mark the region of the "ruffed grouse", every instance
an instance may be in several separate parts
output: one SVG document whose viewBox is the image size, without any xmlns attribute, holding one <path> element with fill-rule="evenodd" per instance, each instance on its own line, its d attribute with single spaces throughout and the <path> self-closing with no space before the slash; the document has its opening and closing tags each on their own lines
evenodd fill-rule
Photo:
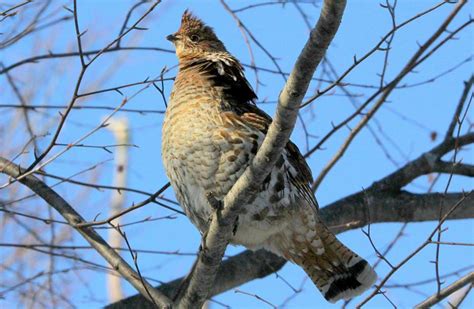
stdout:
<svg viewBox="0 0 474 309">
<path fill-rule="evenodd" d="M 256 153 L 264 138 L 272 119 L 255 105 L 256 95 L 243 74 L 243 69 L 239 61 L 229 53 L 210 27 L 206 26 L 202 21 L 187 11 L 183 15 L 179 30 L 166 38 L 174 43 L 179 61 L 179 68 L 169 102 L 163 126 L 162 157 L 167 174 L 178 199 L 186 214 L 202 233 L 206 232 L 209 218 L 213 210 L 208 201 L 209 193 L 219 200 L 223 198 L 246 168 Z M 333 302 L 358 295 L 370 287 L 376 279 L 376 274 L 367 262 L 342 244 L 327 228 L 318 216 L 318 206 L 309 185 L 312 181 L 311 172 L 296 145 L 289 141 L 276 164 L 252 201 L 247 205 L 242 205 L 243 213 L 239 216 L 237 228 L 231 242 L 252 249 L 264 248 L 301 266 L 329 302 Z"/>
</svg>

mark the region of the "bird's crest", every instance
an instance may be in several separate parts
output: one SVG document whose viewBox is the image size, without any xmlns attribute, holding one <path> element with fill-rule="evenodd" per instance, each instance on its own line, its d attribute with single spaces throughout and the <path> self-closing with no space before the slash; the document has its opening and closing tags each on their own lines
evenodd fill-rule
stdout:
<svg viewBox="0 0 474 309">
<path fill-rule="evenodd" d="M 187 9 L 186 9 L 183 14 L 181 20 L 181 24 L 180 28 L 178 32 L 183 33 L 198 32 L 204 30 L 207 26 L 211 31 L 212 29 L 204 24 L 204 22 L 194 15 Z"/>
<path fill-rule="evenodd" d="M 206 25 L 202 20 L 195 16 L 187 9 L 183 14 L 181 20 L 181 24 L 177 32 L 168 36 L 167 39 L 173 42 L 176 48 L 176 51 L 179 58 L 190 56 L 194 57 L 199 54 L 221 52 L 227 52 L 222 42 L 217 37 L 212 28 Z"/>
</svg>

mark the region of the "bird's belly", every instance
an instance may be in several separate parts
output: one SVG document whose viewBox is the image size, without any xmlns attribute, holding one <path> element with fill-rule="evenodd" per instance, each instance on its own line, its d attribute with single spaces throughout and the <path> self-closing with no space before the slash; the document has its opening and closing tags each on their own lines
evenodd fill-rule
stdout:
<svg viewBox="0 0 474 309">
<path fill-rule="evenodd" d="M 235 233 L 230 243 L 239 244 L 253 250 L 264 248 L 264 246 L 272 237 L 274 235 L 286 228 L 287 222 L 288 209 L 275 213 L 274 205 L 269 205 L 268 199 L 265 195 L 265 192 L 260 192 L 252 203 L 244 206 L 243 213 L 239 215 L 238 224 Z"/>
<path fill-rule="evenodd" d="M 288 214 L 284 211 L 277 214 L 272 211 L 272 206 L 268 205 L 268 199 L 260 193 L 250 205 L 242 205 L 243 209 L 239 216 L 234 234 L 230 242 L 233 244 L 238 244 L 254 250 L 262 248 L 268 239 L 286 227 L 286 219 Z M 211 216 L 214 210 L 211 206 L 208 199 L 207 191 L 201 186 L 194 183 L 188 183 L 185 190 L 188 202 L 186 203 L 185 210 L 188 216 L 193 223 L 203 233 L 208 230 Z"/>
<path fill-rule="evenodd" d="M 212 210 L 206 199 L 206 192 L 211 191 L 215 184 L 214 175 L 218 165 L 214 162 L 218 159 L 218 154 L 207 137 L 198 138 L 195 136 L 192 142 L 186 143 L 175 143 L 163 154 L 164 158 L 166 171 L 177 198 L 186 214 L 202 233 L 207 229 L 207 222 Z"/>
<path fill-rule="evenodd" d="M 181 160 L 176 159 L 170 161 L 168 165 L 168 174 L 173 188 L 182 207 L 195 226 L 203 233 L 208 230 L 209 219 L 214 210 L 211 206 L 208 199 L 208 194 L 219 192 L 222 185 L 215 179 L 214 172 L 204 171 L 205 167 L 198 168 L 199 162 L 195 162 L 190 167 Z M 236 232 L 231 241 L 234 244 L 240 244 L 252 249 L 259 249 L 264 242 L 272 235 L 285 228 L 285 219 L 287 215 L 288 207 L 284 207 L 280 208 L 269 204 L 269 199 L 268 192 L 263 191 L 258 193 L 254 200 L 249 205 L 242 205 L 243 208 L 238 220 Z M 217 194 L 216 198 L 221 201 L 226 194 Z M 241 173 L 237 171 L 233 178 L 237 179 Z M 207 174 L 211 177 L 202 177 Z"/>
<path fill-rule="evenodd" d="M 163 136 L 163 159 L 166 171 L 179 202 L 189 218 L 202 234 L 208 229 L 209 219 L 213 211 L 208 199 L 209 192 L 218 200 L 223 200 L 227 193 L 245 170 L 255 151 L 255 142 L 259 144 L 264 137 L 263 133 L 252 131 L 247 132 L 240 128 L 227 127 L 209 118 L 197 118 L 191 113 L 182 113 L 177 118 L 171 113 L 165 121 Z M 268 238 L 284 228 L 287 218 L 290 201 L 287 189 L 276 192 L 273 188 L 280 186 L 287 181 L 285 174 L 276 166 L 264 187 L 248 205 L 242 205 L 242 211 L 239 216 L 237 230 L 230 243 L 240 244 L 252 249 L 261 248 Z M 257 135 L 259 140 L 254 141 L 250 136 Z M 207 113 L 205 117 L 209 117 L 211 113 Z"/>
</svg>

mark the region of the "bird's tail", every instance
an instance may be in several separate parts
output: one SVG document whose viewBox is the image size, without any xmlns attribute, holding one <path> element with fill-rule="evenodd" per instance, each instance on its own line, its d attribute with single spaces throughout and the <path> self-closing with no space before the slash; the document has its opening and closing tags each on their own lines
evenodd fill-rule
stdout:
<svg viewBox="0 0 474 309">
<path fill-rule="evenodd" d="M 302 267 L 323 295 L 329 302 L 333 303 L 341 299 L 349 299 L 362 293 L 371 287 L 377 277 L 375 272 L 368 262 L 360 257 L 341 243 L 327 228 L 322 222 L 318 222 L 315 228 L 308 229 L 308 222 L 299 222 L 302 224 L 289 230 L 286 230 L 278 242 L 279 244 L 274 247 L 279 254 L 292 261 Z"/>
</svg>

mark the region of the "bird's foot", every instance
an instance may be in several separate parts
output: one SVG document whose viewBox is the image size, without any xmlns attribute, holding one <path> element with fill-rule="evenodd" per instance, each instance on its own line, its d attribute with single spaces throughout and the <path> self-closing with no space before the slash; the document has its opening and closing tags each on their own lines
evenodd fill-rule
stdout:
<svg viewBox="0 0 474 309">
<path fill-rule="evenodd" d="M 221 210 L 223 206 L 223 202 L 215 197 L 215 194 L 212 192 L 207 192 L 206 195 L 208 202 L 212 209 L 216 211 L 220 211 Z"/>
<path fill-rule="evenodd" d="M 207 249 L 207 247 L 205 243 L 206 243 L 206 239 L 207 237 L 208 231 L 207 231 L 202 235 L 200 244 L 199 248 L 199 252 L 204 251 L 208 250 Z"/>
<path fill-rule="evenodd" d="M 239 216 L 237 216 L 234 223 L 233 230 L 233 236 L 235 236 L 236 235 L 239 223 Z"/>
</svg>

